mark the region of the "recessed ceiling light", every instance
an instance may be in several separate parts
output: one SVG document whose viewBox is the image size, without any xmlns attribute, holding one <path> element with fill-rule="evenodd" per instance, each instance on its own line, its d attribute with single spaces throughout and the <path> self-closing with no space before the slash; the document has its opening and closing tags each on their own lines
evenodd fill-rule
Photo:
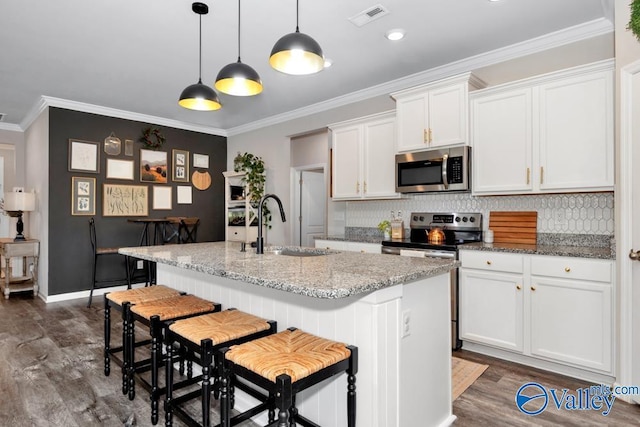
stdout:
<svg viewBox="0 0 640 427">
<path fill-rule="evenodd" d="M 401 40 L 405 35 L 405 31 L 402 29 L 393 29 L 386 32 L 386 38 L 392 41 L 394 41 Z"/>
<path fill-rule="evenodd" d="M 331 67 L 332 63 L 333 63 L 331 59 L 329 58 L 324 58 L 324 67 L 326 68 Z"/>
</svg>

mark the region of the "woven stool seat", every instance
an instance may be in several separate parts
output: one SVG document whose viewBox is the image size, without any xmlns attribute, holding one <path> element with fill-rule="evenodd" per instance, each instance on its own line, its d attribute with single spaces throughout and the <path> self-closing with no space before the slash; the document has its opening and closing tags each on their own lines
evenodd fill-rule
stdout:
<svg viewBox="0 0 640 427">
<path fill-rule="evenodd" d="M 170 319 L 174 319 L 190 315 L 209 312 L 214 310 L 215 303 L 191 295 L 173 297 L 136 304 L 131 306 L 131 312 L 145 319 L 150 320 L 152 316 L 158 316 L 160 321 Z"/>
<path fill-rule="evenodd" d="M 352 352 L 344 344 L 312 335 L 296 329 L 297 330 L 288 330 L 240 345 L 231 347 L 226 354 L 226 359 L 246 368 L 273 382 L 282 374 L 290 375 L 292 383 L 317 372 L 327 367 L 349 358 Z"/>
<path fill-rule="evenodd" d="M 121 305 L 125 302 L 129 302 L 133 304 L 139 304 L 147 301 L 163 299 L 166 298 L 179 296 L 180 292 L 178 291 L 163 285 L 157 285 L 140 288 L 137 288 L 126 290 L 111 292 L 106 295 L 106 298 L 110 301 L 118 305 Z"/>
<path fill-rule="evenodd" d="M 187 339 L 196 345 L 200 345 L 201 341 L 205 339 L 210 339 L 213 345 L 224 343 L 259 332 L 269 330 L 272 326 L 268 321 L 259 317 L 237 310 L 228 310 L 219 312 L 207 314 L 177 321 L 170 325 L 169 329 L 173 332 Z"/>
</svg>

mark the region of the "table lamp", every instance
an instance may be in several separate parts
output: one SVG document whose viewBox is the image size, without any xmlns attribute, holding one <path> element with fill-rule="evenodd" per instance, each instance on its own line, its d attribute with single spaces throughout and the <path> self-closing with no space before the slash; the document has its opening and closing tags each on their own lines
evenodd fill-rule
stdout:
<svg viewBox="0 0 640 427">
<path fill-rule="evenodd" d="M 23 234 L 24 225 L 22 219 L 23 212 L 34 211 L 35 209 L 35 193 L 21 192 L 8 192 L 4 194 L 4 204 L 3 209 L 9 216 L 18 218 L 16 227 L 17 233 L 14 241 L 22 241 L 26 240 Z"/>
</svg>

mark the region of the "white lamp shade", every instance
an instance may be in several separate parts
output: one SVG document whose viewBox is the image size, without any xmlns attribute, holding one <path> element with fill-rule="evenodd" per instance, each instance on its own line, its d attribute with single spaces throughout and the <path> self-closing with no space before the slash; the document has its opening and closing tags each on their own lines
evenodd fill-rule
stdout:
<svg viewBox="0 0 640 427">
<path fill-rule="evenodd" d="M 4 194 L 4 211 L 35 211 L 35 193 L 23 192 L 8 192 Z"/>
</svg>

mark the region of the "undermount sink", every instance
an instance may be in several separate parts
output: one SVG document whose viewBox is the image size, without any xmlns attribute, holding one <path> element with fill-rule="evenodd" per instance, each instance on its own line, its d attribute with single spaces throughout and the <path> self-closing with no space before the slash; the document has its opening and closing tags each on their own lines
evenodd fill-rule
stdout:
<svg viewBox="0 0 640 427">
<path fill-rule="evenodd" d="M 286 249 L 276 249 L 272 250 L 265 250 L 265 253 L 271 253 L 269 254 L 279 255 L 299 257 L 306 257 L 323 256 L 328 254 L 328 252 L 318 251 L 307 250 L 307 251 L 296 250 Z"/>
</svg>

